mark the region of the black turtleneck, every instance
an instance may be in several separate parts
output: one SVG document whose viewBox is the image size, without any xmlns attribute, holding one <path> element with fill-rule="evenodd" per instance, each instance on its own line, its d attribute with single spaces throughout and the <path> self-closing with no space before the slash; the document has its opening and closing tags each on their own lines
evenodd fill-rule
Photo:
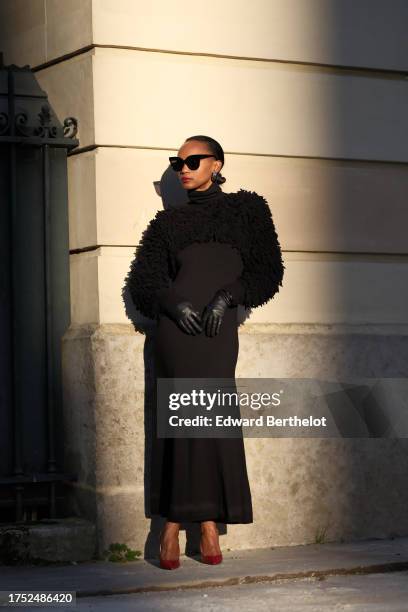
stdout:
<svg viewBox="0 0 408 612">
<path fill-rule="evenodd" d="M 209 202 L 218 199 L 223 192 L 219 184 L 217 183 L 213 183 L 208 189 L 204 190 L 191 189 L 187 191 L 188 196 L 189 200 L 188 204 L 200 204 Z"/>
</svg>

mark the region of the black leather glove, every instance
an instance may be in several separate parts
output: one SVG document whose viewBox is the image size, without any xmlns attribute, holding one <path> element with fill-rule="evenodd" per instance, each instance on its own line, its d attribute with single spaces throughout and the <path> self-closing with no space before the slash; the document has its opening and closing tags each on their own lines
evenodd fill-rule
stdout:
<svg viewBox="0 0 408 612">
<path fill-rule="evenodd" d="M 195 335 L 201 333 L 203 329 L 202 326 L 200 313 L 194 309 L 193 305 L 187 301 L 176 304 L 175 311 L 173 319 L 179 326 L 182 330 L 189 334 Z"/>
<path fill-rule="evenodd" d="M 215 294 L 213 298 L 205 308 L 202 317 L 202 323 L 205 329 L 205 332 L 207 336 L 213 337 L 219 333 L 220 328 L 225 311 L 232 305 L 232 295 L 228 290 L 220 289 Z"/>
<path fill-rule="evenodd" d="M 194 335 L 198 334 L 202 332 L 201 317 L 199 312 L 195 310 L 190 301 L 178 295 L 173 290 L 166 290 L 159 293 L 159 298 L 160 310 L 166 314 L 186 333 Z"/>
</svg>

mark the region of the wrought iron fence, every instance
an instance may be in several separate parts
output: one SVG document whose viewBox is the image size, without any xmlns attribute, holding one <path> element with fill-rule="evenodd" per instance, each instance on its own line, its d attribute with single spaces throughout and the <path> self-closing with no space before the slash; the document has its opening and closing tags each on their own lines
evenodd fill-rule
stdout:
<svg viewBox="0 0 408 612">
<path fill-rule="evenodd" d="M 64 516 L 66 489 L 64 485 L 76 479 L 75 475 L 64 473 L 61 355 L 61 339 L 70 322 L 68 210 L 67 179 L 67 153 L 78 145 L 76 119 L 68 116 L 61 125 L 49 105 L 47 94 L 42 90 L 29 66 L 4 65 L 0 55 L 0 340 L 0 521 L 26 521 L 49 517 Z"/>
</svg>

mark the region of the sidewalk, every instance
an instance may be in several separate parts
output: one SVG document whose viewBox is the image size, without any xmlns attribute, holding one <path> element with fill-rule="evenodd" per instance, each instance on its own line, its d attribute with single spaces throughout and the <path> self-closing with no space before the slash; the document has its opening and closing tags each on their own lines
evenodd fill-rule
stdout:
<svg viewBox="0 0 408 612">
<path fill-rule="evenodd" d="M 383 540 L 375 539 L 350 543 L 331 543 L 239 551 L 227 551 L 223 554 L 224 560 L 220 565 L 212 566 L 200 563 L 198 556 L 194 558 L 181 556 L 181 567 L 172 571 L 159 569 L 158 560 L 142 560 L 122 564 L 100 561 L 63 565 L 37 566 L 0 566 L 0 590 L 22 591 L 76 591 L 77 597 L 84 597 L 171 590 L 183 588 L 188 589 L 215 586 L 226 586 L 276 582 L 280 580 L 322 576 L 379 573 L 408 570 L 408 537 Z"/>
</svg>

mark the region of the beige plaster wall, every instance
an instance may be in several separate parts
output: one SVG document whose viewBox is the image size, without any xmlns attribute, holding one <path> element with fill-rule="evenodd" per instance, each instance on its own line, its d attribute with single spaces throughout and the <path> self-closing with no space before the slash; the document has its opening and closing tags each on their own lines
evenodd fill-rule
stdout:
<svg viewBox="0 0 408 612">
<path fill-rule="evenodd" d="M 204 8 L 198 4 L 190 4 L 187 11 L 184 1 L 176 0 L 170 3 L 165 0 L 58 0 L 2 0 L 0 7 L 0 28 L 8 61 L 29 62 L 34 66 L 74 53 L 90 44 L 161 50 L 185 53 L 198 53 L 317 64 L 362 67 L 390 70 L 407 70 L 408 43 L 406 35 L 408 8 L 405 0 L 394 0 L 390 3 L 379 0 L 263 0 L 253 0 L 250 4 L 244 0 L 207 0 Z M 18 40 L 14 37 L 13 32 L 18 32 Z"/>
</svg>

